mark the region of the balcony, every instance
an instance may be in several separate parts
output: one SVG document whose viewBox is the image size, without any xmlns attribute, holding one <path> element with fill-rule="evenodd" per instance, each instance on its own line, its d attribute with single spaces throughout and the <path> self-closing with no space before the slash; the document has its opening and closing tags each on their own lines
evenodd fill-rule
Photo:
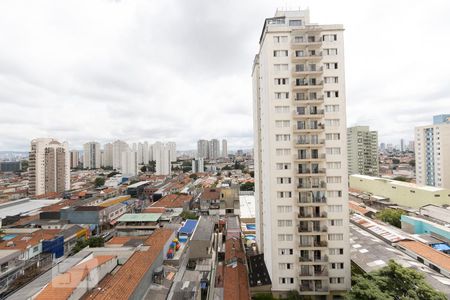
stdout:
<svg viewBox="0 0 450 300">
<path fill-rule="evenodd" d="M 308 190 L 319 189 L 326 189 L 326 182 L 323 181 L 318 184 L 313 184 L 309 182 L 300 183 L 297 185 L 297 189 L 304 189 Z"/>
<path fill-rule="evenodd" d="M 327 202 L 327 200 L 325 196 L 319 197 L 315 197 L 310 195 L 309 197 L 303 196 L 299 197 L 299 199 L 298 203 L 301 204 L 306 204 L 310 205 L 315 204 L 315 205 L 320 204 L 326 204 Z"/>
<path fill-rule="evenodd" d="M 327 227 L 325 226 L 298 226 L 298 232 L 301 233 L 316 233 L 325 232 L 327 231 Z M 300 217 L 301 214 L 298 214 L 298 217 L 301 218 L 309 218 L 307 217 Z"/>
<path fill-rule="evenodd" d="M 298 82 L 294 81 L 293 84 L 293 88 L 294 90 L 303 89 L 323 88 L 323 81 L 319 81 L 311 82 L 300 81 Z"/>
<path fill-rule="evenodd" d="M 292 71 L 292 74 L 293 76 L 298 75 L 305 74 L 303 75 L 312 74 L 321 74 L 323 71 L 323 67 L 321 66 L 317 67 L 311 68 L 302 69 L 302 70 L 294 68 Z"/>
<path fill-rule="evenodd" d="M 296 141 L 294 146 L 310 147 L 317 147 L 322 146 L 325 144 L 325 140 L 323 139 L 299 139 Z"/>
<path fill-rule="evenodd" d="M 324 270 L 318 270 L 320 271 L 313 270 L 301 271 L 299 275 L 301 277 L 321 277 L 328 276 L 328 272 L 325 268 Z"/>
<path fill-rule="evenodd" d="M 323 103 L 324 99 L 324 97 L 323 95 L 319 95 L 315 97 L 308 96 L 302 97 L 295 97 L 294 100 L 297 101 L 305 102 L 305 105 L 307 102 L 316 103 Z"/>
<path fill-rule="evenodd" d="M 324 176 L 325 173 L 326 175 L 326 170 L 323 168 L 316 169 L 312 169 L 306 168 L 308 169 L 298 169 L 297 173 L 295 174 L 298 175 L 300 177 L 309 177 L 320 176 Z"/>
<path fill-rule="evenodd" d="M 297 111 L 293 111 L 293 118 L 296 119 L 303 119 L 307 118 L 308 119 L 312 119 L 323 118 L 324 116 L 324 111 L 323 109 L 320 109 L 316 110 L 311 110 Z M 315 128 L 318 129 L 324 129 L 324 125 L 323 124 L 319 124 L 322 125 L 317 127 L 323 127 L 321 128 Z"/>
<path fill-rule="evenodd" d="M 307 162 L 312 161 L 324 161 L 326 157 L 325 154 L 312 155 L 308 154 L 302 155 L 294 154 L 294 161 L 303 161 Z"/>
</svg>

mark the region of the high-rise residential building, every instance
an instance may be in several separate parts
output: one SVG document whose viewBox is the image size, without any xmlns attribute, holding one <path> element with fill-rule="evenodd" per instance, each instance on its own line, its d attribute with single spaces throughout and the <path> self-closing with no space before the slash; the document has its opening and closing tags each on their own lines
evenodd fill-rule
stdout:
<svg viewBox="0 0 450 300">
<path fill-rule="evenodd" d="M 192 162 L 192 172 L 195 173 L 200 173 L 204 172 L 204 160 L 203 158 L 199 158 L 197 159 L 193 159 Z"/>
<path fill-rule="evenodd" d="M 407 149 L 405 149 L 405 144 L 404 139 L 401 139 L 400 142 L 400 151 L 403 152 Z"/>
<path fill-rule="evenodd" d="M 70 150 L 70 168 L 73 169 L 78 168 L 80 166 L 81 160 L 81 156 L 80 151 L 76 150 L 72 150 L 71 152 Z"/>
<path fill-rule="evenodd" d="M 83 145 L 83 151 L 84 149 L 83 158 L 83 168 L 92 169 L 96 169 L 101 167 L 101 152 L 100 144 L 96 142 L 88 142 Z"/>
<path fill-rule="evenodd" d="M 121 153 L 121 172 L 123 176 L 136 176 L 138 171 L 137 153 L 138 152 L 131 149 L 129 149 Z"/>
<path fill-rule="evenodd" d="M 385 143 L 381 143 L 380 146 L 380 151 L 383 152 L 386 150 L 386 144 Z"/>
<path fill-rule="evenodd" d="M 113 145 L 113 169 L 120 170 L 122 169 L 121 160 L 122 162 L 122 152 L 125 152 L 129 150 L 130 148 L 126 142 L 120 140 L 116 140 L 112 145 Z"/>
<path fill-rule="evenodd" d="M 143 147 L 143 164 L 145 164 L 145 165 L 149 164 L 150 158 L 149 146 L 148 142 L 144 142 Z"/>
<path fill-rule="evenodd" d="M 348 173 L 349 175 L 356 174 L 375 176 L 379 176 L 378 132 L 376 131 L 370 131 L 369 126 L 355 126 L 347 128 L 347 139 Z M 327 150 L 331 156 L 334 150 Z"/>
<path fill-rule="evenodd" d="M 386 148 L 388 152 L 393 152 L 394 148 L 392 143 L 388 143 L 387 146 L 387 148 Z"/>
<path fill-rule="evenodd" d="M 415 150 L 416 172 L 416 182 L 419 184 L 445 188 L 450 188 L 450 122 L 447 122 L 447 119 L 441 116 L 435 116 L 433 120 L 433 125 L 415 127 Z"/>
<path fill-rule="evenodd" d="M 155 174 L 158 175 L 170 175 L 171 173 L 171 149 L 170 145 L 159 142 L 156 142 L 153 146 L 153 156 L 156 163 L 156 170 Z"/>
<path fill-rule="evenodd" d="M 409 141 L 408 147 L 408 151 L 414 152 L 415 150 L 415 142 L 413 141 Z"/>
<path fill-rule="evenodd" d="M 169 148 L 170 161 L 173 162 L 177 161 L 176 152 L 176 143 L 174 142 L 169 142 L 165 145 Z"/>
<path fill-rule="evenodd" d="M 343 33 L 343 25 L 321 25 L 309 23 L 309 10 L 277 11 L 275 17 L 265 20 L 260 40 L 260 49 L 255 58 L 253 67 L 254 123 L 254 148 L 257 244 L 264 253 L 264 258 L 272 280 L 272 290 L 279 292 L 296 290 L 302 295 L 340 295 L 351 287 L 349 239 L 346 116 Z"/>
<path fill-rule="evenodd" d="M 220 144 L 219 140 L 215 139 L 211 139 L 213 140 L 209 141 L 208 152 L 208 158 L 212 160 L 214 160 L 220 157 Z"/>
<path fill-rule="evenodd" d="M 203 140 L 198 140 L 197 145 L 197 158 L 201 158 L 208 159 L 209 149 L 209 141 L 205 140 L 201 139 Z"/>
<path fill-rule="evenodd" d="M 144 144 L 140 142 L 139 142 L 137 146 L 137 163 L 139 164 L 143 164 L 144 162 Z"/>
<path fill-rule="evenodd" d="M 70 156 L 67 142 L 61 143 L 54 139 L 48 138 L 39 138 L 31 141 L 31 150 L 29 156 L 29 193 L 32 195 L 41 195 L 53 192 L 62 193 L 66 190 L 70 190 Z"/>
<path fill-rule="evenodd" d="M 104 145 L 104 152 L 103 167 L 113 167 L 113 145 L 112 143 L 108 143 Z"/>
<path fill-rule="evenodd" d="M 222 141 L 222 157 L 227 158 L 228 156 L 228 152 L 227 141 L 228 140 L 224 139 Z"/>
</svg>

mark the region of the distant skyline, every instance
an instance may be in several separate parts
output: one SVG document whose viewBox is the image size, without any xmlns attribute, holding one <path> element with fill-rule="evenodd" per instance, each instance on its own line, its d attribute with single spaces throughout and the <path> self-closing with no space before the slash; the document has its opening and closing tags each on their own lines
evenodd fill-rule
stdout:
<svg viewBox="0 0 450 300">
<path fill-rule="evenodd" d="M 378 131 L 380 142 L 399 144 L 401 138 L 412 141 L 414 127 L 432 123 L 433 115 L 450 113 L 450 62 L 444 55 L 450 51 L 450 1 L 347 1 L 317 0 L 295 1 L 288 0 L 212 1 L 192 0 L 143 1 L 98 0 L 93 1 L 5 0 L 0 3 L 0 150 L 28 151 L 33 138 L 50 137 L 69 142 L 70 149 L 81 149 L 83 143 L 94 140 L 103 144 L 119 138 L 130 143 L 141 141 L 175 141 L 179 150 L 195 149 L 198 139 L 227 138 L 230 149 L 252 148 L 253 138 L 251 69 L 264 19 L 274 15 L 277 8 L 287 9 L 310 8 L 312 21 L 323 24 L 344 24 L 345 30 L 347 113 L 347 126 L 366 125 Z"/>
</svg>

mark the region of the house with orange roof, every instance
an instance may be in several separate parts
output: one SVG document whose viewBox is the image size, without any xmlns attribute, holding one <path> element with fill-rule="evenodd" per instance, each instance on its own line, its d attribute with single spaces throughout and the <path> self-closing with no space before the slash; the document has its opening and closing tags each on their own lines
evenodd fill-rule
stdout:
<svg viewBox="0 0 450 300">
<path fill-rule="evenodd" d="M 151 207 L 155 207 L 174 208 L 181 208 L 184 210 L 188 210 L 190 206 L 193 199 L 193 195 L 179 194 L 170 194 L 166 196 L 155 202 L 151 205 Z"/>
<path fill-rule="evenodd" d="M 68 271 L 53 278 L 51 282 L 34 297 L 35 300 L 55 300 L 80 299 L 84 294 L 96 287 L 98 283 L 117 266 L 117 260 L 115 255 L 105 255 L 101 256 L 97 256 L 75 266 Z"/>
<path fill-rule="evenodd" d="M 133 299 L 138 300 L 143 299 L 147 292 L 155 270 L 162 265 L 171 242 L 175 236 L 174 230 L 166 229 L 158 229 L 145 241 L 143 246 L 130 257 L 123 266 L 122 266 L 113 274 L 106 279 L 101 281 L 97 289 L 93 289 L 86 297 L 86 299 L 106 300 L 117 299 Z"/>
</svg>

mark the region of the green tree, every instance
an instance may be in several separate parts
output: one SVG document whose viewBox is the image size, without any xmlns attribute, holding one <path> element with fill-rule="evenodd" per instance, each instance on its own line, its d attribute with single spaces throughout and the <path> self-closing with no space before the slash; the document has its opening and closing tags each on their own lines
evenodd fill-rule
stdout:
<svg viewBox="0 0 450 300">
<path fill-rule="evenodd" d="M 109 178 L 114 176 L 121 173 L 118 173 L 120 172 L 114 171 L 110 173 L 106 176 Z"/>
<path fill-rule="evenodd" d="M 196 174 L 191 174 L 189 177 L 195 181 L 198 177 Z"/>
<path fill-rule="evenodd" d="M 149 172 L 156 172 L 156 161 L 152 160 L 153 161 L 149 161 L 149 164 L 147 170 Z"/>
<path fill-rule="evenodd" d="M 276 300 L 276 298 L 270 293 L 259 293 L 261 294 L 257 294 L 253 296 L 252 297 L 253 300 Z"/>
<path fill-rule="evenodd" d="M 145 173 L 147 170 L 147 166 L 143 165 L 145 166 L 142 166 L 140 170 L 141 170 L 141 172 Z"/>
<path fill-rule="evenodd" d="M 180 215 L 184 220 L 189 219 L 198 219 L 199 217 L 194 213 L 190 211 L 183 211 Z"/>
<path fill-rule="evenodd" d="M 399 228 L 401 228 L 401 219 L 402 211 L 394 209 L 385 209 L 375 215 L 377 216 L 376 217 L 384 222 L 388 223 Z"/>
<path fill-rule="evenodd" d="M 346 300 L 358 300 L 362 299 L 373 300 L 392 300 L 396 299 L 407 300 L 444 300 L 448 298 L 442 293 L 435 290 L 424 281 L 424 276 L 415 270 L 404 267 L 391 260 L 388 265 L 376 271 L 367 274 L 355 276 L 352 280 L 352 289 L 347 295 Z"/>
<path fill-rule="evenodd" d="M 393 158 L 392 161 L 393 164 L 400 164 L 400 160 L 396 158 Z"/>
<path fill-rule="evenodd" d="M 416 164 L 414 159 L 413 159 L 409 161 L 409 164 L 411 167 L 415 167 Z"/>
<path fill-rule="evenodd" d="M 246 182 L 240 185 L 240 190 L 243 191 L 253 191 L 254 189 L 254 183 L 252 182 Z"/>
<path fill-rule="evenodd" d="M 88 239 L 79 239 L 76 243 L 72 251 L 75 253 L 76 253 L 88 246 L 92 248 L 97 247 L 103 247 L 104 245 L 104 239 L 101 237 L 92 237 Z"/>
<path fill-rule="evenodd" d="M 105 178 L 103 177 L 97 177 L 94 182 L 94 183 L 96 187 L 100 187 L 104 185 L 105 183 Z"/>
</svg>

